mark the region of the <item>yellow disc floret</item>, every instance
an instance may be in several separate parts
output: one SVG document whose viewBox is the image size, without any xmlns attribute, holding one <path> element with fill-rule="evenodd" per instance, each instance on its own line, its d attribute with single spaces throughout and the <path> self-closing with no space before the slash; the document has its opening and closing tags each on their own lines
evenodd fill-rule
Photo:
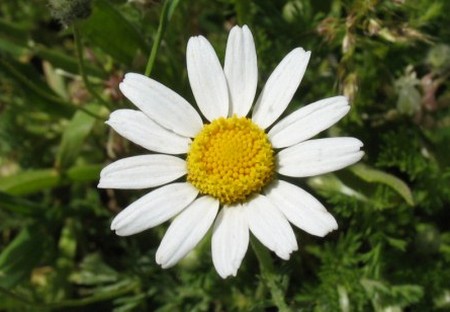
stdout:
<svg viewBox="0 0 450 312">
<path fill-rule="evenodd" d="M 229 118 L 219 118 L 204 127 L 200 133 L 194 138 L 187 156 L 187 180 L 197 188 L 203 194 L 211 195 L 216 198 L 223 204 L 230 204 L 243 201 L 251 194 L 259 191 L 271 180 L 275 167 L 273 150 L 266 133 L 248 118 L 234 116 Z"/>
</svg>

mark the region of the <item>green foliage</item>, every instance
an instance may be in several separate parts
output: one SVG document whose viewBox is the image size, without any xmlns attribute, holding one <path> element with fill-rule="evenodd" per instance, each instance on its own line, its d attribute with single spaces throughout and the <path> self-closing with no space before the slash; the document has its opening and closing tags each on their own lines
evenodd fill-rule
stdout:
<svg viewBox="0 0 450 312">
<path fill-rule="evenodd" d="M 450 87 L 449 83 L 450 63 L 450 2 L 446 0 L 393 1 L 387 0 L 273 0 L 163 1 L 141 0 L 43 1 L 7 0 L 0 3 L 0 311 L 273 311 L 278 304 L 266 285 L 272 283 L 291 310 L 299 311 L 442 311 L 450 309 Z M 289 110 L 332 95 L 343 94 L 351 99 L 352 111 L 326 134 L 357 137 L 364 142 L 365 157 L 359 165 L 335 173 L 307 179 L 301 186 L 320 198 L 337 220 L 340 228 L 323 239 L 296 230 L 300 249 L 286 262 L 273 257 L 272 273 L 261 274 L 257 263 L 272 256 L 255 254 L 250 248 L 236 278 L 221 280 L 212 267 L 209 237 L 173 269 L 163 270 L 153 261 L 155 253 L 167 224 L 128 238 L 116 237 L 109 229 L 111 217 L 143 193 L 97 190 L 98 176 L 103 165 L 123 156 L 141 154 L 142 150 L 119 137 L 104 124 L 109 111 L 130 106 L 117 87 L 124 74 L 129 71 L 144 73 L 150 67 L 152 76 L 193 102 L 185 67 L 185 47 L 190 36 L 202 34 L 209 38 L 222 61 L 229 27 L 237 23 L 250 25 L 257 46 L 260 89 L 282 56 L 299 45 L 313 52 L 307 72 Z"/>
</svg>

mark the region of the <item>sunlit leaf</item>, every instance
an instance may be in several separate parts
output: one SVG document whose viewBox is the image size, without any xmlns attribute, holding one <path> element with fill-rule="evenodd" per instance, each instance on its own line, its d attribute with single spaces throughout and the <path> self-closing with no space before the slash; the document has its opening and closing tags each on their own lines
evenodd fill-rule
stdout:
<svg viewBox="0 0 450 312">
<path fill-rule="evenodd" d="M 93 127 L 96 121 L 94 117 L 82 111 L 77 111 L 65 129 L 61 141 L 56 158 L 56 167 L 62 169 L 67 168 L 73 164 L 81 150 L 83 144 Z M 89 111 L 96 113 L 100 110 L 99 106 L 90 105 L 86 107 Z"/>
<path fill-rule="evenodd" d="M 3 178 L 0 181 L 0 191 L 3 191 L 13 195 L 22 195 L 29 194 L 48 189 L 52 188 L 58 185 L 60 181 L 60 177 L 58 173 L 55 169 L 42 169 L 38 170 L 31 170 L 22 172 L 15 175 Z"/>
<path fill-rule="evenodd" d="M 344 184 L 339 178 L 332 174 L 325 175 L 314 177 L 308 179 L 308 185 L 314 189 L 320 192 L 327 193 L 338 193 L 352 197 L 353 197 L 359 200 L 366 201 L 367 199 L 365 195 L 358 191 Z"/>
<path fill-rule="evenodd" d="M 414 205 L 414 202 L 411 191 L 407 184 L 395 176 L 391 174 L 384 172 L 380 170 L 374 169 L 362 164 L 358 164 L 349 168 L 352 172 L 363 180 L 370 183 L 381 183 L 386 185 L 390 187 L 403 197 L 403 198 L 410 206 Z"/>
<path fill-rule="evenodd" d="M 104 164 L 100 164 L 96 165 L 95 164 L 91 164 L 89 165 L 79 165 L 72 167 L 66 171 L 66 175 L 71 181 L 76 182 L 84 182 L 95 181 L 99 179 L 99 176 L 100 172 L 104 166 Z"/>
</svg>

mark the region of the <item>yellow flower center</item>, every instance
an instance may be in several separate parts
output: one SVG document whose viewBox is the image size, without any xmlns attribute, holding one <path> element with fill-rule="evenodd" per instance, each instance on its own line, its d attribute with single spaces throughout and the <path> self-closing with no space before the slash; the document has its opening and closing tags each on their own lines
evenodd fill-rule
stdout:
<svg viewBox="0 0 450 312">
<path fill-rule="evenodd" d="M 203 194 L 211 195 L 216 198 L 223 204 L 230 204 L 243 201 L 250 195 L 261 190 L 271 179 L 275 168 L 274 153 L 270 142 L 265 132 L 261 129 L 248 118 L 234 116 L 230 118 L 219 118 L 204 126 L 201 132 L 194 138 L 187 156 L 187 180 L 197 188 Z"/>
</svg>

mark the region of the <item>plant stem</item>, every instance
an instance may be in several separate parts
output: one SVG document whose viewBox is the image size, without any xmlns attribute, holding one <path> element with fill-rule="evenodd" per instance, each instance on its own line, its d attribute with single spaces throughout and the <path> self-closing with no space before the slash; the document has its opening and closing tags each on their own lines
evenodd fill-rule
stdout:
<svg viewBox="0 0 450 312">
<path fill-rule="evenodd" d="M 145 71 L 145 76 L 150 76 L 153 67 L 156 60 L 156 56 L 160 47 L 163 35 L 167 27 L 167 23 L 170 19 L 176 6 L 177 6 L 180 0 L 166 0 L 164 3 L 163 8 L 161 13 L 158 27 L 157 32 L 155 36 L 150 54 L 148 60 Z"/>
<path fill-rule="evenodd" d="M 260 244 L 257 240 L 252 237 L 251 240 L 251 245 L 254 251 L 259 262 L 261 273 L 262 279 L 266 286 L 270 291 L 272 298 L 273 302 L 277 307 L 279 312 L 293 312 L 286 303 L 284 298 L 285 296 L 277 280 L 277 276 L 273 265 L 271 257 L 269 253 L 265 247 Z"/>
<path fill-rule="evenodd" d="M 81 34 L 79 29 L 75 22 L 73 25 L 73 31 L 76 49 L 78 60 L 78 65 L 80 74 L 82 78 L 84 84 L 86 88 L 92 96 L 93 96 L 103 105 L 110 109 L 112 108 L 110 104 L 101 97 L 95 90 L 90 83 L 86 73 L 83 55 L 83 51 L 81 39 Z"/>
</svg>

